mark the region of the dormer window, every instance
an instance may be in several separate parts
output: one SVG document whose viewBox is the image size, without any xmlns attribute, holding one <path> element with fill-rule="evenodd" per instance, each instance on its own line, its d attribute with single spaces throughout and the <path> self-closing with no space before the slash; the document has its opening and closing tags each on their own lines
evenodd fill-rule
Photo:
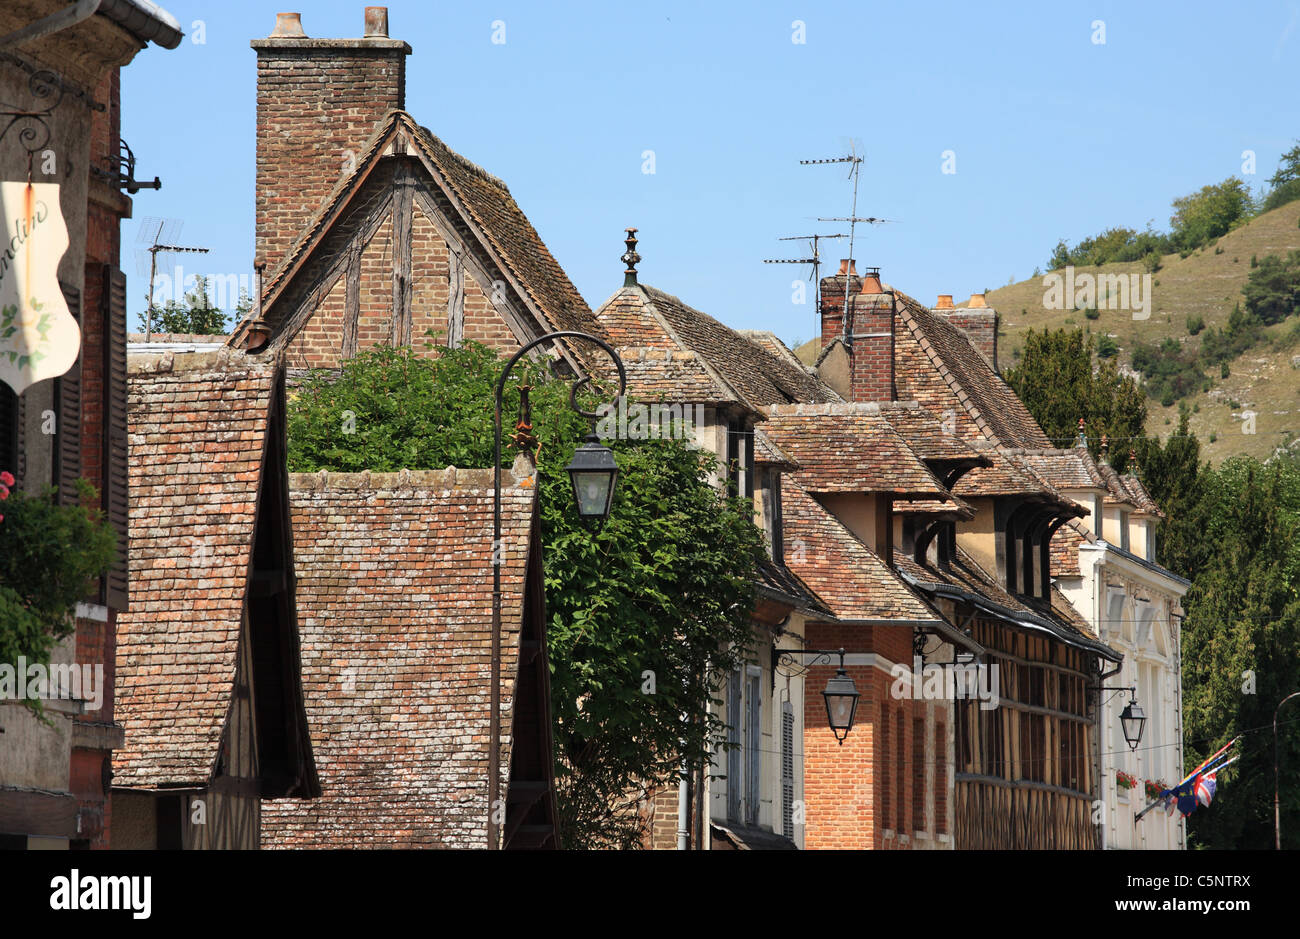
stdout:
<svg viewBox="0 0 1300 939">
<path fill-rule="evenodd" d="M 741 419 L 732 419 L 727 422 L 727 451 L 726 456 L 727 482 L 732 494 L 748 499 L 753 499 L 753 429 L 746 427 Z"/>
<path fill-rule="evenodd" d="M 1130 550 L 1129 513 L 1121 509 L 1119 512 L 1119 520 L 1120 548 L 1126 551 Z"/>
</svg>

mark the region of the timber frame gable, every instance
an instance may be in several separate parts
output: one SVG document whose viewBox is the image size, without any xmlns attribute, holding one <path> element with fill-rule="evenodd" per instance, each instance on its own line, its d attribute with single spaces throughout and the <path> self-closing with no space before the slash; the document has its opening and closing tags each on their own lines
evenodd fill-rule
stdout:
<svg viewBox="0 0 1300 939">
<path fill-rule="evenodd" d="M 358 157 L 355 168 L 339 182 L 263 286 L 262 317 L 271 334 L 268 343 L 256 352 L 284 355 L 292 375 L 313 368 L 334 368 L 360 350 L 377 343 L 411 346 L 433 329 L 440 344 L 455 346 L 474 338 L 507 352 L 547 332 L 568 329 L 603 335 L 595 318 L 500 180 L 458 155 L 406 113 L 395 109 L 385 116 Z M 243 348 L 248 342 L 251 319 L 238 324 L 227 344 Z M 566 347 L 559 350 L 570 371 L 582 374 L 582 354 Z"/>
</svg>

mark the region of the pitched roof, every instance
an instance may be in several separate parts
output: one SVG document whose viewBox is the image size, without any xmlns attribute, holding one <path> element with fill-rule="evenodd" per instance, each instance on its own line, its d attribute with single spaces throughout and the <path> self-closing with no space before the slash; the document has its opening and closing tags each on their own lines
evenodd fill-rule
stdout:
<svg viewBox="0 0 1300 939">
<path fill-rule="evenodd" d="M 1007 451 L 1020 457 L 1023 463 L 1057 490 L 1106 489 L 1106 482 L 1099 470 L 1098 466 L 1085 447 L 1075 447 L 1068 449 L 1017 450 Z"/>
<path fill-rule="evenodd" d="M 1052 444 L 1024 405 L 962 331 L 900 291 L 894 290 L 895 310 L 903 329 L 896 330 L 896 379 L 901 397 L 914 397 L 932 410 L 940 413 L 948 407 L 947 401 L 955 399 L 982 435 L 1007 447 L 1048 448 Z M 947 397 L 931 378 L 936 372 L 948 392 Z"/>
<path fill-rule="evenodd" d="M 796 470 L 800 467 L 798 462 L 779 448 L 761 428 L 756 428 L 753 433 L 754 445 L 754 459 L 757 464 L 764 464 L 779 467 L 785 470 Z"/>
<path fill-rule="evenodd" d="M 1120 655 L 1098 639 L 1097 635 L 1057 589 L 1052 587 L 1050 614 L 1039 608 L 1031 607 L 1005 590 L 968 554 L 960 548 L 947 568 L 919 564 L 911 558 L 900 554 L 895 555 L 894 566 L 906 580 L 925 592 L 942 594 L 954 590 L 988 606 L 996 613 L 1019 627 L 1046 630 L 1074 645 L 1094 651 L 1114 661 L 1120 661 Z"/>
<path fill-rule="evenodd" d="M 547 327 L 558 330 L 577 330 L 600 335 L 600 329 L 591 310 L 550 252 L 503 182 L 460 155 L 402 110 L 391 110 L 376 125 L 375 131 L 362 149 L 353 171 L 341 179 L 311 219 L 264 284 L 264 302 L 268 310 L 287 286 L 288 282 L 364 185 L 372 169 L 398 137 L 408 140 L 417 156 L 463 216 L 463 222 L 473 230 L 544 316 Z M 247 320 L 235 329 L 229 343 L 238 346 Z"/>
<path fill-rule="evenodd" d="M 492 601 L 492 471 L 448 469 L 434 472 L 293 474 L 290 479 L 306 706 L 324 794 L 313 802 L 287 801 L 263 805 L 263 847 L 485 847 L 487 751 Z M 503 777 L 511 764 L 515 677 L 520 666 L 520 637 L 536 507 L 532 476 L 503 479 L 502 650 Z"/>
<path fill-rule="evenodd" d="M 882 402 L 877 405 L 882 415 L 903 438 L 920 458 L 927 461 L 956 461 L 982 465 L 988 462 L 987 457 L 964 441 L 953 432 L 945 430 L 938 418 L 916 401 L 898 401 L 894 402 Z"/>
<path fill-rule="evenodd" d="M 1132 498 L 1134 503 L 1141 512 L 1152 515 L 1158 518 L 1164 518 L 1165 514 L 1146 489 L 1139 477 L 1131 472 L 1120 477 L 1121 482 Z"/>
<path fill-rule="evenodd" d="M 782 482 L 782 499 L 786 565 L 804 583 L 810 587 L 839 620 L 889 620 L 932 621 L 937 618 L 932 609 L 915 595 L 874 552 L 796 483 L 787 479 Z"/>
<path fill-rule="evenodd" d="M 765 405 L 798 401 L 823 402 L 840 400 L 838 395 L 805 368 L 793 355 L 779 355 L 770 340 L 754 341 L 675 297 L 644 284 L 622 287 L 594 313 L 612 344 L 618 347 L 653 347 L 694 352 L 716 387 L 711 402 L 740 404 L 754 411 Z"/>
<path fill-rule="evenodd" d="M 1095 541 L 1095 537 L 1083 526 L 1074 519 L 1059 527 L 1053 535 L 1049 546 L 1051 570 L 1058 576 L 1081 576 L 1079 549 L 1082 544 Z"/>
<path fill-rule="evenodd" d="M 219 352 L 130 356 L 128 362 L 130 608 L 117 619 L 116 718 L 125 728 L 125 745 L 114 753 L 114 785 L 130 787 L 206 785 L 213 773 L 235 683 L 238 650 L 251 562 L 263 462 L 268 442 L 268 417 L 277 375 L 277 363 L 224 349 Z"/>
<path fill-rule="evenodd" d="M 763 432 L 783 451 L 798 461 L 800 468 L 795 478 L 802 487 L 811 491 L 877 492 L 901 495 L 946 497 L 947 491 L 873 403 L 773 405 L 764 409 L 768 419 L 762 425 Z"/>
</svg>

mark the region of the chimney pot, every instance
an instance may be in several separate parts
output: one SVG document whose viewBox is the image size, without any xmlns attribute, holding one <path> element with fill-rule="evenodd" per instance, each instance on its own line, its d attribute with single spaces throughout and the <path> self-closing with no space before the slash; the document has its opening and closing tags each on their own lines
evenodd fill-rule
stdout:
<svg viewBox="0 0 1300 939">
<path fill-rule="evenodd" d="M 302 26 L 300 13 L 294 12 L 277 13 L 276 24 L 270 38 L 307 38 Z"/>
<path fill-rule="evenodd" d="M 987 304 L 983 293 L 971 294 L 968 306 L 971 308 L 986 308 Z"/>
<path fill-rule="evenodd" d="M 946 295 L 939 295 L 936 304 L 935 309 L 953 309 L 954 307 L 952 295 L 948 294 Z"/>
<path fill-rule="evenodd" d="M 881 284 L 878 267 L 870 267 L 865 269 L 866 273 L 863 277 L 861 293 L 866 295 L 883 293 L 883 289 Z"/>
<path fill-rule="evenodd" d="M 388 8 L 380 6 L 367 6 L 365 10 L 365 27 L 364 38 L 388 38 Z"/>
</svg>

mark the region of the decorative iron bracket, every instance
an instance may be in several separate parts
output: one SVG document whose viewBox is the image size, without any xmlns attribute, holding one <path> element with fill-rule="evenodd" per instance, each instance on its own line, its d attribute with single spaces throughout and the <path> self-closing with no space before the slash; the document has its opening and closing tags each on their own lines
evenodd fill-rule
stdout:
<svg viewBox="0 0 1300 939">
<path fill-rule="evenodd" d="M 37 70 L 29 76 L 28 87 L 31 96 L 37 103 L 51 99 L 46 107 L 35 109 L 12 109 L 7 106 L 0 110 L 0 119 L 8 119 L 0 129 L 0 142 L 13 128 L 18 127 L 18 139 L 30 157 L 47 146 L 51 135 L 49 117 L 62 100 L 65 91 L 60 75 L 50 70 Z"/>
</svg>

